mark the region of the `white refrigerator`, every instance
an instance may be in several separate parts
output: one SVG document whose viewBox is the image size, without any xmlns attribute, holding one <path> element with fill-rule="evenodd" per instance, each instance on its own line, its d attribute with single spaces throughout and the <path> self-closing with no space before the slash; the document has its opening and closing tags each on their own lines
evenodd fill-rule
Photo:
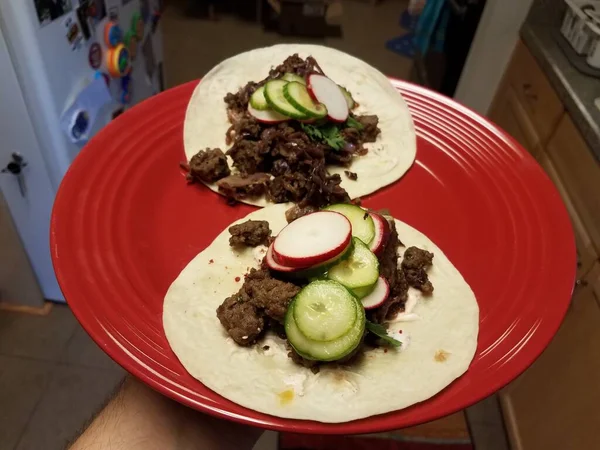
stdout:
<svg viewBox="0 0 600 450">
<path fill-rule="evenodd" d="M 0 170 L 0 189 L 6 201 L 45 298 L 55 301 L 64 301 L 52 268 L 49 243 L 50 218 L 53 201 L 62 178 L 73 160 L 88 140 L 100 129 L 128 108 L 163 90 L 162 55 L 162 39 L 160 27 L 161 0 L 0 0 Z"/>
</svg>

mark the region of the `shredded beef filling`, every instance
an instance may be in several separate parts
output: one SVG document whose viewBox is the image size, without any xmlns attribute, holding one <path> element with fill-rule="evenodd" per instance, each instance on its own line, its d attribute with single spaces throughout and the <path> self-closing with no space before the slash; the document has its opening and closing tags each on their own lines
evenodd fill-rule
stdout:
<svg viewBox="0 0 600 450">
<path fill-rule="evenodd" d="M 230 171 L 225 154 L 219 148 L 211 149 L 207 148 L 206 150 L 201 150 L 191 158 L 188 170 L 187 179 L 192 182 L 199 181 L 203 181 L 208 183 L 212 183 L 226 176 L 230 175 Z"/>
<path fill-rule="evenodd" d="M 406 277 L 407 282 L 410 286 L 420 290 L 425 294 L 430 294 L 433 292 L 434 288 L 428 277 L 426 270 L 431 265 L 434 256 L 433 253 L 414 247 L 409 247 L 405 251 L 401 265 Z"/>
<path fill-rule="evenodd" d="M 349 201 L 348 193 L 340 186 L 341 176 L 328 174 L 326 164 L 349 167 L 354 157 L 368 153 L 363 143 L 374 142 L 380 132 L 376 115 L 359 116 L 350 114 L 352 121 L 336 125 L 344 144 L 340 149 L 329 146 L 330 141 L 321 141 L 306 132 L 307 125 L 296 121 L 290 121 L 278 124 L 261 124 L 247 112 L 250 96 L 268 81 L 282 76 L 286 73 L 292 73 L 304 77 L 311 72 L 323 72 L 313 57 L 302 59 L 295 53 L 269 72 L 268 77 L 258 82 L 250 82 L 234 93 L 228 93 L 224 99 L 231 125 L 226 134 L 226 141 L 230 148 L 225 152 L 232 160 L 236 173 L 231 175 L 224 155 L 219 151 L 218 159 L 213 160 L 219 170 L 204 169 L 204 177 L 197 176 L 205 182 L 219 181 L 219 191 L 232 202 L 252 197 L 266 195 L 269 200 L 276 203 L 291 202 L 318 208 L 329 204 Z M 190 163 L 206 157 L 199 152 Z M 357 174 L 348 171 L 346 175 L 355 181 Z"/>
<path fill-rule="evenodd" d="M 318 210 L 316 207 L 310 206 L 302 207 L 295 205 L 289 209 L 285 213 L 286 219 L 288 223 L 290 223 L 299 218 L 305 215 L 309 214 Z"/>
<path fill-rule="evenodd" d="M 255 247 L 259 245 L 269 245 L 269 239 L 271 232 L 268 221 L 259 221 L 249 220 L 245 222 L 231 227 L 228 230 L 231 235 L 229 240 L 230 246 L 248 246 Z"/>
</svg>

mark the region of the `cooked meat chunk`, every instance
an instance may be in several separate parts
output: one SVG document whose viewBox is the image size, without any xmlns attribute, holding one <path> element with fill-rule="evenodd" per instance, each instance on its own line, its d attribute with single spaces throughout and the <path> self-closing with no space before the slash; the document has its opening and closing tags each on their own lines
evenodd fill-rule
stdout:
<svg viewBox="0 0 600 450">
<path fill-rule="evenodd" d="M 374 310 L 370 314 L 370 320 L 376 323 L 382 323 L 395 317 L 398 313 L 403 311 L 407 299 L 408 289 L 408 285 L 403 272 L 400 268 L 396 273 L 394 286 L 391 288 L 390 295 L 384 304 Z"/>
<path fill-rule="evenodd" d="M 398 255 L 397 251 L 398 247 L 398 236 L 395 224 L 393 220 L 388 220 L 390 227 L 390 234 L 386 246 L 379 259 L 380 261 L 380 275 L 387 279 L 391 289 L 393 288 L 396 282 L 398 267 Z"/>
<path fill-rule="evenodd" d="M 189 181 L 203 181 L 209 183 L 214 182 L 226 176 L 230 175 L 230 171 L 225 154 L 219 148 L 211 149 L 207 148 L 206 150 L 201 150 L 191 158 L 189 165 L 189 171 L 187 177 Z"/>
<path fill-rule="evenodd" d="M 358 175 L 354 172 L 353 172 L 346 170 L 344 172 L 347 177 L 352 180 L 356 180 L 358 179 Z"/>
<path fill-rule="evenodd" d="M 377 323 L 381 323 L 392 318 L 403 309 L 407 296 L 408 286 L 403 272 L 398 267 L 398 257 L 397 250 L 399 243 L 397 231 L 393 220 L 388 220 L 390 227 L 390 235 L 385 248 L 380 258 L 380 275 L 386 278 L 390 286 L 390 295 L 384 304 L 370 312 L 371 320 Z"/>
<path fill-rule="evenodd" d="M 232 124 L 226 133 L 226 142 L 229 146 L 233 142 L 237 142 L 243 139 L 258 139 L 262 130 L 261 126 L 255 118 L 250 115 L 246 110 L 240 113 L 233 113 L 229 115 L 230 123 Z"/>
<path fill-rule="evenodd" d="M 302 207 L 310 205 L 318 207 L 336 203 L 347 203 L 350 199 L 346 191 L 340 186 L 341 178 L 338 174 L 330 175 L 322 162 L 313 168 L 310 175 L 310 183 L 308 191 L 304 199 L 298 204 Z"/>
<path fill-rule="evenodd" d="M 275 203 L 282 203 L 290 201 L 295 202 L 301 201 L 306 195 L 309 183 L 309 179 L 302 172 L 295 172 L 293 173 L 287 173 L 276 177 L 271 180 L 268 187 L 268 198 Z"/>
<path fill-rule="evenodd" d="M 420 290 L 425 294 L 430 294 L 433 292 L 434 288 L 428 277 L 426 270 L 431 265 L 434 256 L 433 253 L 423 250 L 413 246 L 406 249 L 402 261 L 401 266 L 407 281 L 410 286 Z"/>
<path fill-rule="evenodd" d="M 253 344 L 261 335 L 264 329 L 265 322 L 262 312 L 246 299 L 238 293 L 226 299 L 217 309 L 217 316 L 221 323 L 228 333 L 238 345 L 245 346 Z"/>
<path fill-rule="evenodd" d="M 309 214 L 318 210 L 316 207 L 311 206 L 307 206 L 303 208 L 299 207 L 298 205 L 294 205 L 294 206 L 287 210 L 285 214 L 287 222 L 290 223 L 299 218 L 305 215 Z"/>
<path fill-rule="evenodd" d="M 268 270 L 261 270 L 251 269 L 247 275 L 242 289 L 250 299 L 250 302 L 258 308 L 262 309 L 268 316 L 277 321 L 283 322 L 289 304 L 295 295 L 299 292 L 301 288 L 291 283 L 278 280 L 272 277 Z"/>
<path fill-rule="evenodd" d="M 244 177 L 237 175 L 231 175 L 218 181 L 217 184 L 219 191 L 225 195 L 229 200 L 237 200 L 250 197 L 255 197 L 265 194 L 267 183 L 271 177 L 267 174 L 263 173 L 257 173 Z"/>
<path fill-rule="evenodd" d="M 227 155 L 233 159 L 233 166 L 239 171 L 241 175 L 248 175 L 260 172 L 264 172 L 265 164 L 265 151 L 259 142 L 250 140 L 239 140 L 227 151 Z M 268 148 L 266 152 L 268 154 Z"/>
<path fill-rule="evenodd" d="M 269 236 L 271 235 L 271 231 L 269 227 L 269 223 L 266 221 L 247 220 L 246 222 L 232 226 L 229 229 L 231 236 L 229 240 L 230 246 L 248 246 L 255 247 L 259 245 L 268 245 Z"/>
<path fill-rule="evenodd" d="M 361 132 L 362 141 L 368 143 L 377 141 L 376 139 L 380 132 L 380 130 L 378 127 L 378 117 L 375 115 L 363 115 L 354 117 L 364 126 Z"/>
<path fill-rule="evenodd" d="M 294 54 L 286 59 L 283 63 L 270 70 L 269 75 L 270 79 L 278 78 L 282 76 L 286 73 L 293 73 L 302 77 L 304 77 L 310 73 L 315 71 L 323 73 L 316 61 L 313 57 L 307 57 L 306 60 L 299 57 L 298 54 Z"/>
<path fill-rule="evenodd" d="M 250 81 L 246 85 L 241 88 L 235 93 L 228 93 L 224 98 L 224 100 L 227 105 L 228 111 L 232 113 L 237 116 L 241 116 L 246 112 L 248 104 L 250 97 L 258 87 L 262 84 Z M 230 113 L 230 120 L 232 118 Z"/>
</svg>

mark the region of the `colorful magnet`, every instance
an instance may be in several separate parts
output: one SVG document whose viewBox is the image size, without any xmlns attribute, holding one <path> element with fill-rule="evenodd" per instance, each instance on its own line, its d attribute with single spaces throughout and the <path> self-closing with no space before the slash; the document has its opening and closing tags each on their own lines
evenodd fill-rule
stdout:
<svg viewBox="0 0 600 450">
<path fill-rule="evenodd" d="M 95 42 L 90 45 L 89 51 L 88 58 L 90 66 L 94 69 L 100 68 L 102 61 L 102 49 L 100 45 L 96 42 Z"/>
<path fill-rule="evenodd" d="M 109 21 L 105 24 L 104 33 L 104 39 L 105 43 L 109 48 L 113 48 L 117 46 L 122 40 L 122 33 L 120 28 L 115 22 Z"/>
<path fill-rule="evenodd" d="M 121 85 L 122 91 L 120 97 L 120 102 L 123 104 L 128 104 L 131 102 L 132 94 L 132 89 L 131 76 L 129 75 L 125 75 L 121 80 Z"/>
<path fill-rule="evenodd" d="M 144 37 L 144 29 L 145 27 L 144 22 L 139 12 L 134 12 L 132 17 L 131 28 L 134 32 L 139 41 L 142 41 Z"/>
<path fill-rule="evenodd" d="M 122 44 L 118 44 L 116 48 L 110 49 L 107 53 L 106 62 L 106 66 L 109 74 L 113 77 L 121 77 L 129 73 L 130 69 L 131 69 L 129 53 L 128 49 Z"/>
<path fill-rule="evenodd" d="M 81 32 L 81 28 L 73 16 L 69 16 L 65 21 L 64 24 L 66 31 L 66 37 L 73 51 L 79 48 L 83 39 L 83 36 Z"/>
<path fill-rule="evenodd" d="M 129 30 L 126 34 L 124 39 L 124 43 L 127 48 L 128 48 L 130 57 L 131 61 L 135 60 L 137 54 L 138 40 L 133 30 Z"/>
</svg>

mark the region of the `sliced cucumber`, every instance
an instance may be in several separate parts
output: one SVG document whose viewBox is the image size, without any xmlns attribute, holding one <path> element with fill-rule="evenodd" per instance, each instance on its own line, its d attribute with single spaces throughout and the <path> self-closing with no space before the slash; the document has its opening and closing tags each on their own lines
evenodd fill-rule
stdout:
<svg viewBox="0 0 600 450">
<path fill-rule="evenodd" d="M 303 335 L 312 340 L 321 342 L 334 340 L 346 334 L 352 327 L 356 321 L 358 308 L 354 297 L 344 286 L 334 281 L 327 280 L 311 282 L 296 295 L 294 302 L 294 320 Z"/>
<path fill-rule="evenodd" d="M 348 109 L 351 110 L 356 106 L 356 102 L 354 100 L 351 94 L 347 89 L 343 87 L 338 85 L 340 88 L 346 100 L 347 106 L 348 104 Z"/>
<path fill-rule="evenodd" d="M 319 119 L 325 117 L 327 114 L 327 108 L 322 104 L 315 103 L 312 98 L 311 98 L 305 85 L 297 82 L 290 82 L 284 86 L 283 93 L 287 101 L 298 110 L 312 118 Z"/>
<path fill-rule="evenodd" d="M 302 120 L 312 118 L 300 111 L 291 104 L 285 97 L 283 92 L 285 85 L 289 83 L 283 80 L 278 79 L 270 81 L 265 84 L 264 95 L 269 106 L 274 110 L 293 119 Z"/>
<path fill-rule="evenodd" d="M 372 241 L 375 235 L 375 226 L 372 218 L 367 211 L 357 206 L 349 204 L 335 204 L 327 207 L 325 209 L 343 214 L 351 222 L 352 228 L 352 235 L 360 239 L 367 245 Z"/>
<path fill-rule="evenodd" d="M 253 108 L 257 110 L 266 110 L 269 108 L 269 104 L 268 104 L 264 94 L 264 86 L 261 86 L 252 94 L 249 101 Z"/>
<path fill-rule="evenodd" d="M 290 343 L 299 354 L 305 358 L 322 361 L 334 361 L 342 359 L 354 351 L 360 343 L 365 332 L 365 325 L 366 321 L 364 309 L 357 299 L 353 299 L 357 304 L 357 317 L 353 325 L 347 333 L 337 339 L 329 341 L 317 341 L 309 339 L 301 332 L 294 319 L 295 301 L 289 307 L 286 315 L 285 324 L 286 335 Z"/>
<path fill-rule="evenodd" d="M 356 298 L 361 299 L 369 295 L 374 290 L 377 283 L 375 283 L 375 284 L 363 287 L 355 288 L 351 289 L 351 291 L 355 296 Z"/>
<path fill-rule="evenodd" d="M 350 256 L 334 266 L 330 268 L 327 275 L 328 279 L 336 281 L 348 288 L 359 298 L 367 295 L 370 291 L 377 281 L 379 274 L 379 262 L 377 258 L 361 240 L 357 238 L 353 238 L 354 247 Z"/>
<path fill-rule="evenodd" d="M 290 82 L 297 82 L 306 85 L 306 80 L 302 77 L 293 73 L 286 73 L 280 78 L 283 80 Z"/>
</svg>

